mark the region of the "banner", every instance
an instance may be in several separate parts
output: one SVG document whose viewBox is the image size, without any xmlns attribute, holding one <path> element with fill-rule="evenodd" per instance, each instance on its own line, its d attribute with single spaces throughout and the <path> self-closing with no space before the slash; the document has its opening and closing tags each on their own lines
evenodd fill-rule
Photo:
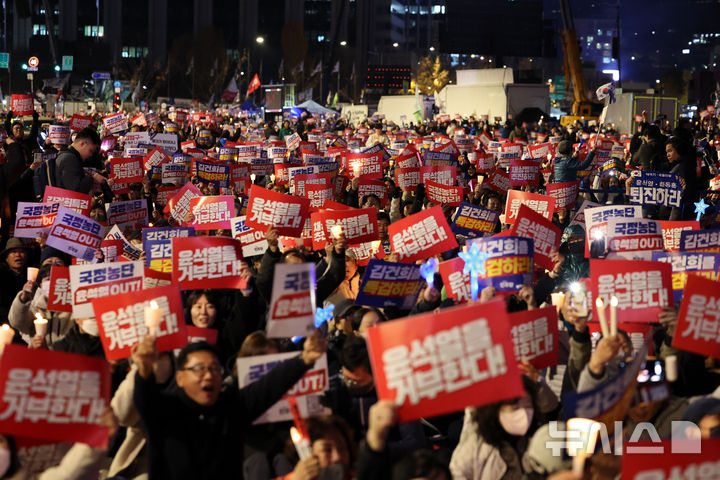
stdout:
<svg viewBox="0 0 720 480">
<path fill-rule="evenodd" d="M 255 185 L 251 187 L 247 214 L 246 225 L 264 232 L 271 228 L 277 229 L 281 235 L 293 237 L 300 237 L 305 221 L 308 217 L 309 199 L 282 194 Z"/>
<path fill-rule="evenodd" d="M 410 191 L 414 192 L 420 182 L 420 167 L 415 167 L 411 168 L 395 168 L 395 182 L 398 188 L 399 188 L 403 191 Z"/>
<path fill-rule="evenodd" d="M 7 345 L 4 351 L 0 369 L 0 427 L 3 434 L 58 441 L 82 442 L 96 448 L 107 448 L 109 429 L 98 425 L 105 408 L 110 404 L 110 367 L 104 359 L 44 349 L 29 349 L 23 346 Z"/>
<path fill-rule="evenodd" d="M 241 241 L 242 247 L 242 252 L 244 257 L 250 257 L 264 254 L 268 247 L 268 243 L 265 236 L 265 232 L 245 226 L 245 216 L 230 218 L 232 237 Z"/>
<path fill-rule="evenodd" d="M 720 358 L 720 337 L 718 333 L 718 318 L 720 318 L 720 282 L 689 274 L 681 306 L 678 316 L 678 321 L 673 338 L 672 347 L 717 359 Z"/>
<path fill-rule="evenodd" d="M 509 178 L 508 173 L 498 167 L 491 175 L 486 183 L 488 187 L 494 191 L 499 193 L 504 194 L 508 193 L 509 189 Z"/>
<path fill-rule="evenodd" d="M 57 217 L 50 231 L 46 240 L 46 244 L 70 255 L 88 261 L 93 261 L 95 252 L 100 246 L 104 229 L 99 223 L 66 207 L 60 207 L 57 212 Z"/>
<path fill-rule="evenodd" d="M 72 302 L 73 307 L 72 312 L 74 318 L 95 317 L 91 303 L 93 299 L 122 294 L 141 291 L 143 286 L 143 266 L 141 261 L 133 262 L 120 262 L 96 264 L 74 265 L 69 267 Z"/>
<path fill-rule="evenodd" d="M 480 251 L 489 254 L 489 258 L 485 262 L 485 273 L 479 276 L 479 291 L 488 286 L 493 286 L 498 292 L 516 292 L 524 285 L 532 284 L 534 264 L 534 251 L 533 240 L 529 238 L 510 236 L 478 238 L 467 241 L 466 245 L 469 249 L 472 243 L 477 243 Z"/>
<path fill-rule="evenodd" d="M 72 297 L 70 285 L 70 275 L 68 267 L 52 266 L 51 268 L 49 290 L 47 304 L 47 309 L 52 312 L 72 312 Z"/>
<path fill-rule="evenodd" d="M 381 179 L 383 175 L 383 166 L 382 168 L 383 154 L 381 151 L 376 153 L 350 153 L 346 154 L 348 172 L 351 173 L 351 178 Z"/>
<path fill-rule="evenodd" d="M 223 165 L 199 161 L 196 160 L 195 163 L 198 180 L 203 183 L 215 185 L 216 187 L 229 188 L 230 170 L 230 165 Z"/>
<path fill-rule="evenodd" d="M 591 285 L 590 289 L 594 298 L 602 298 L 606 309 L 610 302 L 611 297 L 615 296 L 618 301 L 617 312 L 618 324 L 625 322 L 657 322 L 657 315 L 663 307 L 673 307 L 672 278 L 672 268 L 669 264 L 650 261 L 604 260 L 590 259 Z M 593 307 L 595 318 L 597 318 L 597 309 L 593 301 Z"/>
<path fill-rule="evenodd" d="M 679 251 L 686 251 L 720 253 L 720 230 L 693 230 L 689 231 L 681 231 Z"/>
<path fill-rule="evenodd" d="M 83 129 L 90 126 L 92 123 L 92 118 L 89 116 L 85 116 L 78 114 L 73 114 L 69 124 L 71 130 L 78 132 Z"/>
<path fill-rule="evenodd" d="M 642 208 L 639 206 L 617 205 L 604 206 L 584 209 L 584 220 L 586 228 L 585 257 L 591 257 L 590 251 L 592 247 L 593 258 L 604 255 L 608 247 L 608 223 L 609 219 L 614 217 L 629 218 L 642 218 Z"/>
<path fill-rule="evenodd" d="M 514 224 L 517 219 L 518 212 L 521 205 L 525 205 L 541 215 L 547 219 L 551 219 L 555 208 L 555 199 L 549 196 L 516 190 L 508 190 L 507 197 L 505 215 L 505 224 Z"/>
<path fill-rule="evenodd" d="M 517 219 L 510 231 L 510 235 L 533 239 L 535 262 L 536 265 L 544 269 L 552 271 L 554 267 L 554 263 L 552 259 L 552 251 L 558 251 L 561 241 L 562 232 L 560 228 L 555 225 L 549 220 L 534 211 L 526 205 L 521 205 L 517 215 Z"/>
<path fill-rule="evenodd" d="M 185 290 L 196 289 L 239 289 L 242 281 L 241 275 L 242 265 L 242 247 L 239 241 L 225 237 L 191 237 L 187 238 L 172 238 L 173 267 L 172 278 L 173 283 L 180 283 L 181 289 Z"/>
<path fill-rule="evenodd" d="M 511 159 L 509 166 L 509 183 L 510 187 L 527 186 L 534 188 L 539 187 L 540 167 L 540 163 L 533 160 L 529 160 Z"/>
<path fill-rule="evenodd" d="M 377 215 L 377 209 L 371 208 L 336 211 L 330 210 L 324 210 L 311 214 L 312 234 L 313 250 L 319 250 L 324 249 L 328 241 L 333 235 L 332 230 L 334 226 L 339 225 L 342 233 L 349 244 L 356 244 L 374 241 L 378 239 Z"/>
<path fill-rule="evenodd" d="M 615 218 L 608 219 L 607 234 L 609 251 L 606 258 L 611 259 L 624 258 L 630 260 L 651 260 L 653 251 L 663 251 L 663 240 L 661 231 L 660 222 L 642 218 Z"/>
<path fill-rule="evenodd" d="M 321 416 L 331 414 L 330 410 L 322 406 L 320 399 L 329 384 L 327 361 L 327 355 L 325 354 L 317 360 L 312 368 L 304 374 L 302 378 L 277 402 L 271 406 L 259 417 L 252 424 L 257 424 L 293 421 L 293 416 L 287 398 L 292 397 L 296 399 L 301 418 L 307 418 L 311 416 Z M 278 364 L 286 360 L 297 356 L 297 352 L 288 352 L 284 353 L 237 358 L 236 364 L 238 387 L 242 388 L 258 380 Z"/>
<path fill-rule="evenodd" d="M 695 221 L 660 221 L 663 236 L 664 248 L 665 250 L 670 252 L 679 250 L 680 242 L 681 232 L 687 230 L 699 230 L 700 228 L 699 222 Z"/>
<path fill-rule="evenodd" d="M 139 259 L 142 254 L 142 250 L 136 247 L 128 241 L 120 230 L 117 225 L 113 225 L 113 226 L 104 239 L 117 239 L 122 241 L 123 248 L 122 252 L 122 256 L 130 261 L 134 261 Z"/>
<path fill-rule="evenodd" d="M 619 478 L 626 480 L 660 480 L 708 479 L 717 477 L 720 457 L 720 439 L 716 438 L 686 440 L 675 438 L 674 439 L 640 443 L 636 445 L 627 445 L 622 457 L 622 469 Z"/>
<path fill-rule="evenodd" d="M 170 214 L 175 220 L 181 224 L 184 224 L 190 210 L 190 199 L 203 196 L 198 188 L 193 183 L 187 183 L 171 198 L 168 201 L 165 207 L 165 212 Z"/>
<path fill-rule="evenodd" d="M 268 314 L 267 335 L 271 338 L 279 338 L 309 335 L 315 330 L 315 290 L 316 280 L 315 265 L 311 263 L 276 263 L 274 271 L 271 302 Z"/>
<path fill-rule="evenodd" d="M 234 197 L 229 194 L 224 196 L 209 196 L 195 197 L 190 199 L 190 207 L 194 220 L 191 224 L 196 230 L 230 229 L 230 220 L 233 216 L 235 210 Z"/>
<path fill-rule="evenodd" d="M 43 199 L 43 204 L 48 204 L 59 203 L 61 207 L 67 207 L 85 216 L 89 216 L 92 197 L 89 195 L 47 185 L 45 189 Z"/>
<path fill-rule="evenodd" d="M 405 263 L 409 263 L 451 250 L 459 246 L 444 216 L 440 206 L 436 206 L 414 214 L 392 223 L 387 227 L 393 252 L 399 254 L 399 259 Z"/>
<path fill-rule="evenodd" d="M 449 186 L 429 180 L 425 183 L 426 195 L 428 200 L 436 204 L 454 206 L 459 206 L 464 198 L 463 191 L 463 187 L 457 186 Z"/>
<path fill-rule="evenodd" d="M 500 300 L 481 305 L 461 306 L 379 324 L 368 329 L 368 345 L 375 383 L 380 400 L 389 400 L 399 407 L 397 411 L 399 423 L 462 410 L 468 405 L 479 406 L 524 395 L 520 374 L 516 366 L 505 303 Z"/>
<path fill-rule="evenodd" d="M 632 177 L 632 183 L 630 187 L 629 201 L 633 204 L 637 204 L 645 206 L 652 205 L 660 205 L 674 207 L 680 207 L 681 203 L 682 189 L 677 175 L 673 173 L 659 172 L 641 171 L 639 176 Z"/>
<path fill-rule="evenodd" d="M 32 202 L 18 202 L 15 226 L 13 236 L 17 238 L 32 238 L 34 239 L 40 235 L 49 231 L 55 221 L 60 205 L 59 203 L 47 204 L 43 204 Z"/>
<path fill-rule="evenodd" d="M 14 117 L 29 116 L 33 114 L 34 110 L 34 96 L 27 94 L 12 94 L 11 99 L 11 106 L 10 110 L 12 110 Z"/>
<path fill-rule="evenodd" d="M 143 198 L 138 200 L 118 201 L 114 201 L 106 205 L 107 219 L 107 223 L 116 225 L 123 231 L 127 229 L 136 230 L 148 225 L 148 213 L 147 200 Z"/>
<path fill-rule="evenodd" d="M 162 164 L 171 162 L 172 158 L 160 147 L 156 147 L 146 154 L 143 160 L 143 164 L 146 171 L 150 171 L 152 167 L 157 167 L 162 165 Z"/>
<path fill-rule="evenodd" d="M 103 124 L 106 134 L 111 134 L 120 132 L 128 130 L 128 125 L 123 113 L 119 112 L 114 114 L 106 115 L 102 120 Z"/>
<path fill-rule="evenodd" d="M 571 181 L 573 182 L 555 183 L 547 184 L 546 189 L 547 195 L 555 199 L 555 211 L 562 209 L 573 210 L 579 191 L 579 181 Z"/>
<path fill-rule="evenodd" d="M 111 174 L 116 183 L 133 183 L 142 182 L 144 176 L 143 165 L 143 160 L 139 158 L 113 158 L 110 160 L 111 170 Z"/>
<path fill-rule="evenodd" d="M 172 285 L 92 300 L 93 308 L 106 358 L 111 361 L 131 357 L 131 348 L 149 334 L 145 319 L 145 312 L 154 300 L 161 312 L 160 325 L 156 328 L 157 347 L 159 352 L 168 351 L 184 347 L 189 341 L 185 323 L 182 297 L 178 285 Z"/>
<path fill-rule="evenodd" d="M 420 274 L 420 266 L 401 263 L 395 263 L 374 259 L 370 259 L 364 274 L 355 303 L 359 305 L 364 305 L 382 308 L 389 306 L 394 306 L 401 310 L 410 310 L 415 305 L 418 296 L 424 284 Z"/>
<path fill-rule="evenodd" d="M 181 163 L 164 163 L 162 166 L 162 183 L 178 185 L 184 185 L 187 181 L 187 166 Z"/>
<path fill-rule="evenodd" d="M 557 365 L 559 348 L 558 337 L 558 314 L 555 306 L 550 306 L 545 308 L 521 311 L 509 314 L 509 318 L 514 349 L 515 358 L 519 361 L 529 361 L 537 370 Z"/>
<path fill-rule="evenodd" d="M 440 184 L 451 186 L 456 184 L 457 172 L 457 168 L 454 166 L 424 166 L 420 168 L 420 183 L 426 184 L 429 181 L 433 181 Z"/>
<path fill-rule="evenodd" d="M 670 264 L 672 267 L 672 286 L 674 294 L 674 303 L 680 303 L 683 299 L 683 294 L 689 273 L 716 281 L 719 279 L 720 259 L 720 254 L 699 252 L 652 252 L 652 260 Z"/>
<path fill-rule="evenodd" d="M 478 206 L 466 202 L 462 202 L 452 218 L 451 230 L 456 234 L 471 238 L 483 236 L 489 236 L 494 232 L 498 216 L 497 212 Z"/>
</svg>

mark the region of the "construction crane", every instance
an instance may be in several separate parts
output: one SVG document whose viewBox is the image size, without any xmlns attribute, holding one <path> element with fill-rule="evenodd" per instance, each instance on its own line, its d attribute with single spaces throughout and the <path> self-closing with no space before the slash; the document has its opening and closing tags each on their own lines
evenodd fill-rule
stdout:
<svg viewBox="0 0 720 480">
<path fill-rule="evenodd" d="M 570 0 L 559 0 L 562 17 L 563 29 L 561 33 L 561 37 L 564 54 L 564 63 L 563 68 L 566 79 L 566 84 L 572 85 L 573 95 L 572 114 L 561 117 L 561 124 L 565 126 L 579 121 L 598 120 L 597 112 L 603 105 L 587 98 L 585 83 L 582 70 L 579 45 L 570 6 Z"/>
</svg>

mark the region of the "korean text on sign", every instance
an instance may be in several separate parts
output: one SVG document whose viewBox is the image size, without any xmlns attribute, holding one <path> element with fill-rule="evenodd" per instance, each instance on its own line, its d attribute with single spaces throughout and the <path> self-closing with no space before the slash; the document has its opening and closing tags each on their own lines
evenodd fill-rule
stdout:
<svg viewBox="0 0 720 480">
<path fill-rule="evenodd" d="M 412 308 L 416 301 L 422 286 L 419 266 L 371 259 L 365 271 L 358 295 L 355 301 L 358 304 L 379 307 L 393 306 L 406 310 Z"/>
<path fill-rule="evenodd" d="M 309 199 L 296 197 L 275 192 L 253 185 L 250 190 L 250 198 L 247 211 L 246 225 L 262 231 L 266 231 L 271 228 L 277 229 L 281 235 L 298 237 L 303 229 L 309 207 Z"/>
<path fill-rule="evenodd" d="M 458 245 L 442 212 L 442 208 L 438 205 L 390 224 L 389 234 L 393 251 L 399 254 L 401 261 L 408 263 L 456 248 Z"/>
<path fill-rule="evenodd" d="M 182 289 L 209 288 L 240 288 L 240 275 L 242 267 L 242 247 L 239 241 L 223 237 L 192 237 L 188 238 L 176 238 L 172 239 L 173 265 L 173 282 L 179 282 Z"/>
</svg>

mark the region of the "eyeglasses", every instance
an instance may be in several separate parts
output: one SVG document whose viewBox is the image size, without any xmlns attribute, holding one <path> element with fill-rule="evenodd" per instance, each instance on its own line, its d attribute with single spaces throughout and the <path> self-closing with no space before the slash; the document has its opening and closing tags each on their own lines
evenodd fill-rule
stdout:
<svg viewBox="0 0 720 480">
<path fill-rule="evenodd" d="M 204 377 L 207 372 L 210 372 L 214 376 L 221 376 L 223 370 L 221 366 L 215 364 L 208 366 L 201 364 L 197 364 L 193 366 L 181 369 L 179 370 L 191 371 L 197 376 Z"/>
</svg>

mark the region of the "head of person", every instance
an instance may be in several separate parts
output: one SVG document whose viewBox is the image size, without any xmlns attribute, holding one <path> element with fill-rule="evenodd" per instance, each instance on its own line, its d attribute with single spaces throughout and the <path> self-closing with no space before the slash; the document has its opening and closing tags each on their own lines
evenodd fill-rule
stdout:
<svg viewBox="0 0 720 480">
<path fill-rule="evenodd" d="M 21 470 L 21 466 L 14 437 L 7 435 L 0 435 L 0 478 L 12 478 Z"/>
<path fill-rule="evenodd" d="M 388 228 L 391 222 L 388 214 L 384 212 L 378 212 L 377 216 L 378 234 L 380 242 L 385 242 L 389 241 Z"/>
<path fill-rule="evenodd" d="M 60 266 L 64 267 L 69 265 L 71 262 L 69 255 L 54 248 L 49 246 L 45 246 L 42 250 L 41 255 L 41 266 L 49 265 L 54 266 Z"/>
<path fill-rule="evenodd" d="M 291 248 L 284 251 L 281 258 L 281 263 L 303 263 L 307 260 L 304 255 L 300 250 L 295 248 Z"/>
<path fill-rule="evenodd" d="M 191 292 L 188 296 L 186 303 L 187 314 L 189 315 L 191 323 L 196 327 L 203 328 L 211 328 L 216 325 L 217 317 L 217 306 L 215 295 L 209 290 L 196 290 Z"/>
<path fill-rule="evenodd" d="M 691 153 L 692 147 L 689 143 L 680 137 L 675 136 L 670 138 L 666 144 L 666 153 L 668 162 L 672 164 L 679 161 L 683 157 L 687 156 Z"/>
<path fill-rule="evenodd" d="M 556 149 L 556 152 L 561 155 L 571 155 L 572 153 L 572 142 L 571 142 L 567 140 L 562 140 L 564 141 L 559 142 Z"/>
<path fill-rule="evenodd" d="M 697 427 L 687 426 L 685 429 L 685 436 L 689 438 L 697 438 L 698 433 L 701 439 L 720 437 L 720 399 L 712 397 L 704 397 L 690 404 L 685 410 L 681 420 L 694 423 Z"/>
<path fill-rule="evenodd" d="M 177 358 L 177 370 L 175 375 L 176 383 L 192 401 L 202 406 L 212 406 L 217 402 L 222 386 L 222 367 L 215 347 L 205 342 L 198 342 L 189 344 L 181 350 Z"/>
<path fill-rule="evenodd" d="M 262 355 L 275 354 L 280 352 L 280 344 L 274 339 L 268 338 L 265 332 L 261 330 L 258 330 L 248 335 L 242 343 L 237 355 L 237 357 L 241 358 Z"/>
<path fill-rule="evenodd" d="M 521 437 L 530 438 L 543 422 L 537 400 L 538 388 L 535 382 L 524 376 L 522 377 L 525 393 L 522 397 L 477 407 L 474 418 L 480 436 L 490 445 L 498 448 L 505 442 L 515 443 L 514 439 Z"/>
<path fill-rule="evenodd" d="M 347 478 L 355 460 L 355 446 L 348 425 L 342 417 L 335 415 L 323 417 L 310 417 L 307 422 L 307 428 L 310 438 L 312 453 L 318 458 L 320 469 L 335 466 L 342 468 L 344 474 L 342 478 Z"/>
<path fill-rule="evenodd" d="M 361 208 L 370 208 L 372 207 L 379 211 L 381 207 L 381 200 L 377 195 L 373 194 L 367 194 L 362 197 L 361 202 Z"/>
<path fill-rule="evenodd" d="M 358 266 L 355 252 L 351 249 L 346 249 L 346 259 L 345 263 L 346 269 L 345 280 L 350 280 L 357 274 L 358 270 Z"/>
<path fill-rule="evenodd" d="M 370 307 L 364 307 L 354 313 L 351 319 L 353 330 L 359 335 L 364 338 L 367 338 L 367 329 L 385 320 L 384 315 L 374 308 Z"/>
<path fill-rule="evenodd" d="M 394 180 L 393 180 L 389 178 L 385 178 L 384 181 L 386 188 L 387 193 L 387 197 L 390 198 L 394 195 L 397 188 L 395 183 Z"/>
<path fill-rule="evenodd" d="M 350 336 L 344 342 L 340 354 L 340 365 L 341 363 L 340 377 L 344 385 L 350 394 L 354 396 L 361 396 L 370 393 L 374 388 L 374 380 L 365 338 L 356 336 Z"/>
<path fill-rule="evenodd" d="M 0 257 L 8 266 L 11 270 L 19 274 L 27 265 L 29 253 L 29 248 L 25 245 L 21 239 L 13 237 L 9 239 L 4 250 L 0 253 Z"/>
<path fill-rule="evenodd" d="M 24 136 L 24 127 L 22 123 L 23 122 L 16 121 L 12 123 L 11 132 L 11 137 L 16 140 L 22 140 Z"/>
<path fill-rule="evenodd" d="M 129 184 L 129 195 L 128 195 L 130 200 L 139 200 L 143 198 L 143 184 L 139 182 Z"/>
<path fill-rule="evenodd" d="M 502 204 L 499 195 L 494 192 L 491 192 L 486 195 L 484 202 L 485 207 L 490 210 L 498 212 L 501 212 Z"/>
<path fill-rule="evenodd" d="M 657 140 L 661 138 L 662 134 L 659 127 L 657 125 L 651 124 L 644 130 L 643 135 L 648 142 Z"/>
<path fill-rule="evenodd" d="M 86 127 L 77 134 L 71 145 L 78 153 L 83 160 L 86 160 L 92 157 L 98 150 L 101 144 L 101 140 L 97 132 L 93 129 L 89 127 Z"/>
</svg>

